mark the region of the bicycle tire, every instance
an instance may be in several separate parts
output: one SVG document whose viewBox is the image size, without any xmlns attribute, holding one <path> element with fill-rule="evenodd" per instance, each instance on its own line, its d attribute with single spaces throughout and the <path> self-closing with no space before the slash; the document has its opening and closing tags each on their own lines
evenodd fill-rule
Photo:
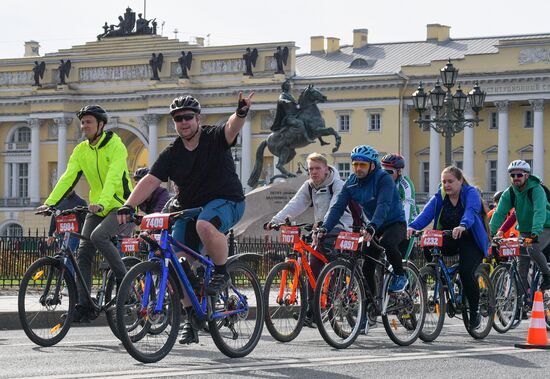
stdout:
<svg viewBox="0 0 550 379">
<path fill-rule="evenodd" d="M 387 306 L 386 312 L 382 314 L 382 321 L 387 334 L 394 343 L 400 346 L 409 346 L 417 340 L 423 327 L 426 313 L 426 289 L 419 271 L 413 263 L 408 261 L 403 263 L 403 269 L 407 277 L 409 282 L 403 291 L 395 293 L 389 293 L 390 281 L 388 276 L 384 281 L 383 292 L 383 301 Z"/>
<path fill-rule="evenodd" d="M 298 276 L 298 288 L 295 289 L 296 295 L 295 303 L 291 304 L 290 299 L 293 289 L 295 274 L 295 265 L 290 262 L 281 262 L 273 267 L 268 274 L 264 285 L 265 319 L 265 325 L 269 332 L 277 341 L 284 342 L 289 342 L 295 339 L 299 334 L 303 327 L 303 323 L 306 316 L 307 306 L 307 289 L 303 275 Z M 285 283 L 281 283 L 285 269 L 287 273 Z M 283 295 L 279 300 L 279 296 L 282 285 Z"/>
<path fill-rule="evenodd" d="M 480 312 L 482 316 L 482 320 L 478 328 L 472 330 L 469 326 L 469 308 L 466 296 L 462 296 L 462 311 L 463 321 L 467 331 L 475 339 L 483 339 L 490 333 L 493 324 L 495 311 L 495 300 L 494 289 L 489 277 L 485 271 L 478 269 L 475 274 L 480 287 L 480 301 L 479 299 Z"/>
<path fill-rule="evenodd" d="M 436 270 L 431 264 L 420 269 L 420 275 L 425 284 L 425 288 L 427 297 L 427 310 L 423 328 L 419 335 L 420 339 L 425 342 L 432 342 L 440 335 L 445 321 L 446 313 L 446 301 L 444 288 L 440 278 L 436 277 Z"/>
<path fill-rule="evenodd" d="M 46 257 L 36 260 L 26 271 L 21 281 L 18 296 L 18 314 L 21 325 L 25 333 L 31 341 L 40 346 L 47 347 L 55 345 L 65 337 L 71 326 L 77 296 L 76 287 L 73 277 L 65 265 L 57 259 Z M 60 283 L 58 280 L 63 268 L 64 268 L 63 276 Z M 62 294 L 64 288 L 67 292 L 67 296 Z"/>
<path fill-rule="evenodd" d="M 235 310 L 239 307 L 243 307 L 248 311 L 228 316 L 221 319 L 209 319 L 208 324 L 211 336 L 215 344 L 222 353 L 231 358 L 239 358 L 250 354 L 256 346 L 261 336 L 264 322 L 264 300 L 260 282 L 253 270 L 243 262 L 236 261 L 227 267 L 231 280 L 230 286 L 215 298 L 215 310 L 222 308 L 222 312 Z M 239 304 L 240 300 L 238 293 L 248 302 L 245 304 Z M 210 301 L 211 306 L 214 307 L 214 302 Z M 256 305 L 254 314 L 253 304 Z M 245 335 L 244 339 L 240 338 Z"/>
<path fill-rule="evenodd" d="M 490 278 L 494 286 L 495 296 L 495 313 L 493 327 L 498 333 L 506 333 L 513 325 L 517 314 L 521 319 L 521 315 L 519 307 L 518 286 L 517 281 L 510 271 L 510 266 L 503 265 L 496 268 Z"/>
<path fill-rule="evenodd" d="M 158 294 L 159 286 L 154 284 L 162 277 L 161 262 L 147 261 L 135 265 L 126 275 L 121 283 L 117 299 L 116 316 L 118 329 L 121 341 L 129 354 L 137 360 L 144 363 L 152 363 L 160 361 L 170 352 L 177 338 L 179 329 L 181 312 L 180 295 L 176 279 L 170 273 L 167 279 L 166 294 Z M 141 287 L 147 275 L 150 275 L 151 289 L 149 295 L 149 304 L 147 309 L 141 309 L 142 301 L 133 298 L 136 294 L 135 287 Z M 153 313 L 157 300 L 161 295 L 164 299 L 164 306 L 161 313 Z M 149 333 L 149 329 L 158 323 L 164 325 L 161 333 Z M 167 316 L 170 323 L 165 323 Z"/>
<path fill-rule="evenodd" d="M 325 266 L 319 276 L 314 294 L 313 311 L 319 332 L 325 341 L 334 348 L 341 349 L 349 347 L 356 339 L 361 331 L 360 327 L 366 315 L 366 298 L 363 279 L 351 262 L 340 259 L 332 262 Z M 348 283 L 354 269 L 354 283 Z"/>
</svg>

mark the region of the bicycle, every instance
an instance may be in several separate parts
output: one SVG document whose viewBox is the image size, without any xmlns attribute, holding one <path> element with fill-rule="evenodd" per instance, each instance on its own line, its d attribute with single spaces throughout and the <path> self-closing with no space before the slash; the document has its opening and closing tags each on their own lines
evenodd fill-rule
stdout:
<svg viewBox="0 0 550 379">
<path fill-rule="evenodd" d="M 302 224 L 291 226 L 286 223 L 272 226 L 274 230 L 281 230 L 281 242 L 293 244 L 292 251 L 286 255 L 285 261 L 277 264 L 269 271 L 264 287 L 265 311 L 265 323 L 268 330 L 275 339 L 281 342 L 290 342 L 298 336 L 303 326 L 309 300 L 306 277 L 311 288 L 316 289 L 316 278 L 313 273 L 307 257 L 308 252 L 324 264 L 330 262 L 327 257 L 310 246 L 305 240 L 311 238 L 312 224 Z"/>
<path fill-rule="evenodd" d="M 116 280 L 107 263 L 103 261 L 100 266 L 101 274 L 101 283 L 95 298 L 91 296 L 91 289 L 87 288 L 75 258 L 74 253 L 69 246 L 69 240 L 72 236 L 87 240 L 88 238 L 78 233 L 77 213 L 88 213 L 88 207 L 79 206 L 74 208 L 62 211 L 57 210 L 53 207 L 37 213 L 47 216 L 54 214 L 56 218 L 56 237 L 62 239 L 60 250 L 54 255 L 40 258 L 30 265 L 25 273 L 21 282 L 18 297 L 18 314 L 21 325 L 28 338 L 38 345 L 46 347 L 55 345 L 63 339 L 69 331 L 75 310 L 75 305 L 78 297 L 75 279 L 86 289 L 88 303 L 92 306 L 91 320 L 97 318 L 101 312 L 105 312 L 108 325 L 115 336 L 119 337 L 114 310 L 116 287 Z M 123 260 L 127 269 L 140 262 L 137 258 L 126 256 Z M 69 261 L 73 268 L 68 267 Z"/>
<path fill-rule="evenodd" d="M 396 276 L 384 254 L 378 259 L 362 254 L 363 241 L 359 233 L 341 232 L 336 241 L 335 248 L 340 251 L 339 257 L 325 266 L 319 276 L 314 295 L 314 313 L 318 329 L 324 340 L 333 347 L 340 349 L 349 347 L 356 339 L 364 326 L 366 335 L 370 324 L 366 321 L 367 313 L 372 313 L 374 317 L 381 315 L 384 327 L 391 340 L 398 345 L 405 346 L 412 344 L 417 338 L 423 326 L 426 309 L 426 292 L 420 279 L 420 273 L 411 261 L 404 262 L 404 270 L 409 282 L 404 291 L 393 293 L 389 291 L 390 284 Z M 361 267 L 366 263 L 365 258 L 382 269 L 383 275 L 375 276 L 377 287 L 374 291 L 366 286 Z"/>
<path fill-rule="evenodd" d="M 255 273 L 242 261 L 248 257 L 257 257 L 256 253 L 230 256 L 227 262 L 227 269 L 231 279 L 229 286 L 217 296 L 205 296 L 205 286 L 211 278 L 214 266 L 210 259 L 204 257 L 190 248 L 174 239 L 168 232 L 177 218 L 193 219 L 201 212 L 203 208 L 194 208 L 172 213 L 164 214 L 157 213 L 144 216 L 141 221 L 141 237 L 149 246 L 148 260 L 133 267 L 127 274 L 121 284 L 117 302 L 117 325 L 121 333 L 121 340 L 128 353 L 137 360 L 146 363 L 157 362 L 166 356 L 172 348 L 178 335 L 182 307 L 180 301 L 185 290 L 192 304 L 194 312 L 188 316 L 191 323 L 198 329 L 203 329 L 208 323 L 208 329 L 215 344 L 222 353 L 230 357 L 243 357 L 249 354 L 256 346 L 261 335 L 264 317 L 264 306 L 260 282 Z M 175 246 L 194 259 L 198 267 L 196 275 L 190 267 L 185 270 L 171 247 Z M 149 231 L 160 231 L 160 238 L 158 242 L 149 235 Z"/>
<path fill-rule="evenodd" d="M 534 271 L 530 285 L 527 289 L 520 277 L 518 269 L 518 260 L 521 248 L 529 248 L 532 242 L 528 239 L 520 237 L 506 238 L 499 238 L 495 237 L 492 242 L 497 246 L 500 257 L 509 261 L 503 261 L 495 270 L 491 278 L 494 284 L 496 301 L 496 306 L 495 319 L 493 327 L 498 333 L 504 333 L 513 328 L 517 327 L 521 322 L 523 314 L 528 312 L 532 308 L 535 290 L 539 288 L 541 273 L 537 266 L 534 264 Z M 550 330 L 550 301 L 546 295 L 544 301 L 546 307 L 545 316 L 547 329 Z"/>
<path fill-rule="evenodd" d="M 419 337 L 425 342 L 433 342 L 441 332 L 445 319 L 445 314 L 452 318 L 461 312 L 463 322 L 469 334 L 476 339 L 484 339 L 489 333 L 492 326 L 495 307 L 495 294 L 490 279 L 484 269 L 480 267 L 476 270 L 476 274 L 480 289 L 480 299 L 479 304 L 482 320 L 479 327 L 475 329 L 469 328 L 469 308 L 467 300 L 463 294 L 463 290 L 458 271 L 458 264 L 447 267 L 443 259 L 442 248 L 444 236 L 450 236 L 453 231 L 428 230 L 416 233 L 421 236 L 421 244 L 432 257 L 432 262 L 427 264 L 420 271 L 422 278 L 426 285 L 428 302 L 426 321 Z"/>
</svg>

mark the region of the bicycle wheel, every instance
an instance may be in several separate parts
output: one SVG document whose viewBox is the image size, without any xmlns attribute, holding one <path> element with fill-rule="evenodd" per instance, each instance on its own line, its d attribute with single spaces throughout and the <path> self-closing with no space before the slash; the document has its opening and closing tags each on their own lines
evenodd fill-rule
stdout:
<svg viewBox="0 0 550 379">
<path fill-rule="evenodd" d="M 134 266 L 125 276 L 121 284 L 117 298 L 116 313 L 117 328 L 122 342 L 129 354 L 137 360 L 144 363 L 150 363 L 159 361 L 169 353 L 175 343 L 179 329 L 181 311 L 180 296 L 176 279 L 170 274 L 167 279 L 165 294 L 159 292 L 162 275 L 161 262 L 143 262 Z M 144 289 L 147 284 L 151 285 L 147 299 L 149 303 L 147 307 L 143 309 Z M 163 308 L 160 312 L 155 312 L 157 301 L 160 297 L 164 297 Z M 155 333 L 150 331 L 156 329 Z"/>
<path fill-rule="evenodd" d="M 493 328 L 500 333 L 505 333 L 511 328 L 517 315 L 521 317 L 520 309 L 519 308 L 518 285 L 510 269 L 510 266 L 505 266 L 503 265 L 494 270 L 492 275 L 491 280 L 494 285 L 495 297 L 495 315 L 493 324 Z"/>
<path fill-rule="evenodd" d="M 290 342 L 298 336 L 303 326 L 303 322 L 306 316 L 307 306 L 307 289 L 303 275 L 295 276 L 295 265 L 290 262 L 281 262 L 273 267 L 268 274 L 264 287 L 265 313 L 265 324 L 270 334 L 277 340 L 281 342 Z"/>
<path fill-rule="evenodd" d="M 463 305 L 462 310 L 463 321 L 469 334 L 476 339 L 483 339 L 489 334 L 493 324 L 495 311 L 495 296 L 494 289 L 489 277 L 485 271 L 478 269 L 476 272 L 476 278 L 478 282 L 480 290 L 480 294 L 479 307 L 482 318 L 479 327 L 475 329 L 470 329 L 469 324 L 469 305 L 466 296 L 462 296 Z"/>
<path fill-rule="evenodd" d="M 212 308 L 219 312 L 230 313 L 240 309 L 242 312 L 227 315 L 221 318 L 208 320 L 208 325 L 212 339 L 220 351 L 227 356 L 233 358 L 244 357 L 254 350 L 261 336 L 264 320 L 264 300 L 260 282 L 256 275 L 245 263 L 237 261 L 227 266 L 231 279 L 231 285 L 221 294 L 211 301 Z"/>
<path fill-rule="evenodd" d="M 390 274 L 385 278 L 383 290 L 383 301 L 384 305 L 382 313 L 382 319 L 384 327 L 388 335 L 393 342 L 400 346 L 407 346 L 415 342 L 422 330 L 424 323 L 426 312 L 426 290 L 419 271 L 412 262 L 403 262 L 403 269 L 408 279 L 408 283 L 404 291 L 395 293 L 389 292 L 390 282 Z"/>
<path fill-rule="evenodd" d="M 427 302 L 426 315 L 422 330 L 419 335 L 420 339 L 425 342 L 433 342 L 440 334 L 444 324 L 446 312 L 446 301 L 444 288 L 442 282 L 436 276 L 436 269 L 432 266 L 425 266 L 420 270 L 420 274 L 425 286 Z"/>
<path fill-rule="evenodd" d="M 115 298 L 117 289 L 116 286 L 116 279 L 113 272 L 110 271 L 107 279 L 107 283 L 105 289 L 105 304 L 108 304 L 111 300 Z M 120 339 L 117 326 L 116 317 L 116 302 L 113 305 L 105 309 L 106 317 L 107 322 L 111 330 L 116 337 Z M 124 259 L 123 262 L 125 266 L 128 272 L 137 262 L 138 264 L 137 260 L 128 260 Z"/>
<path fill-rule="evenodd" d="M 339 349 L 347 348 L 355 341 L 359 334 L 362 321 L 366 316 L 365 312 L 366 306 L 366 297 L 362 278 L 357 270 L 351 278 L 354 268 L 350 262 L 338 260 L 330 263 L 324 267 L 319 276 L 314 294 L 313 311 L 320 334 L 329 345 Z"/>
<path fill-rule="evenodd" d="M 34 262 L 25 273 L 21 282 L 18 297 L 18 314 L 22 328 L 31 341 L 41 346 L 48 347 L 56 344 L 64 338 L 70 328 L 77 296 L 76 287 L 72 275 L 60 261 L 46 256 Z"/>
</svg>

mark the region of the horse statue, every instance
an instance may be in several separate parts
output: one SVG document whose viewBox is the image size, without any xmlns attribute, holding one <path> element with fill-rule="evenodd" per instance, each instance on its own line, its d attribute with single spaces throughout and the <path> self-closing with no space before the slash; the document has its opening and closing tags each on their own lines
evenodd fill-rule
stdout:
<svg viewBox="0 0 550 379">
<path fill-rule="evenodd" d="M 295 175 L 285 169 L 284 165 L 290 162 L 295 157 L 297 148 L 301 148 L 313 143 L 318 139 L 324 144 L 320 137 L 332 135 L 335 139 L 335 145 L 331 152 L 337 152 L 341 143 L 341 138 L 337 131 L 332 128 L 327 128 L 316 103 L 325 102 L 327 98 L 318 90 L 312 85 L 310 85 L 302 91 L 298 100 L 298 105 L 296 114 L 291 123 L 287 123 L 288 117 L 282 118 L 281 127 L 271 133 L 259 146 L 256 153 L 256 160 L 254 168 L 248 180 L 248 184 L 252 189 L 257 185 L 262 171 L 263 163 L 263 154 L 266 146 L 273 155 L 278 157 L 276 168 L 281 172 L 283 177 L 295 177 Z"/>
</svg>

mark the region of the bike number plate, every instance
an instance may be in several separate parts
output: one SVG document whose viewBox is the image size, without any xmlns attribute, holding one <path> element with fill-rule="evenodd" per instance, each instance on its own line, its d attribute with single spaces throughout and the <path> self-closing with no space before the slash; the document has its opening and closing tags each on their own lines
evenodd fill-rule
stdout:
<svg viewBox="0 0 550 379">
<path fill-rule="evenodd" d="M 169 225 L 169 220 L 170 214 L 154 213 L 144 216 L 140 226 L 141 230 L 163 230 L 168 229 Z"/>
<path fill-rule="evenodd" d="M 506 240 L 501 242 L 499 249 L 499 255 L 502 257 L 510 257 L 519 256 L 520 254 L 520 250 L 519 241 L 516 239 L 512 239 L 510 240 Z"/>
<path fill-rule="evenodd" d="M 358 233 L 346 232 L 340 232 L 336 240 L 335 244 L 335 248 L 341 250 L 346 250 L 355 251 L 358 249 L 360 236 L 362 236 Z"/>
<path fill-rule="evenodd" d="M 78 232 L 78 225 L 77 218 L 75 214 L 68 214 L 70 215 L 61 216 L 57 216 L 56 219 L 56 230 L 58 234 L 61 234 L 67 232 Z"/>
<path fill-rule="evenodd" d="M 443 231 L 437 230 L 427 230 L 423 232 L 421 240 L 421 247 L 442 247 L 443 245 Z"/>
<path fill-rule="evenodd" d="M 285 243 L 292 244 L 298 242 L 300 236 L 300 232 L 299 227 L 291 226 L 282 226 L 280 230 L 281 230 L 280 237 L 280 241 L 281 243 Z"/>
<path fill-rule="evenodd" d="M 123 238 L 121 242 L 121 251 L 124 253 L 135 253 L 139 251 L 139 241 L 141 241 L 137 238 Z"/>
</svg>

